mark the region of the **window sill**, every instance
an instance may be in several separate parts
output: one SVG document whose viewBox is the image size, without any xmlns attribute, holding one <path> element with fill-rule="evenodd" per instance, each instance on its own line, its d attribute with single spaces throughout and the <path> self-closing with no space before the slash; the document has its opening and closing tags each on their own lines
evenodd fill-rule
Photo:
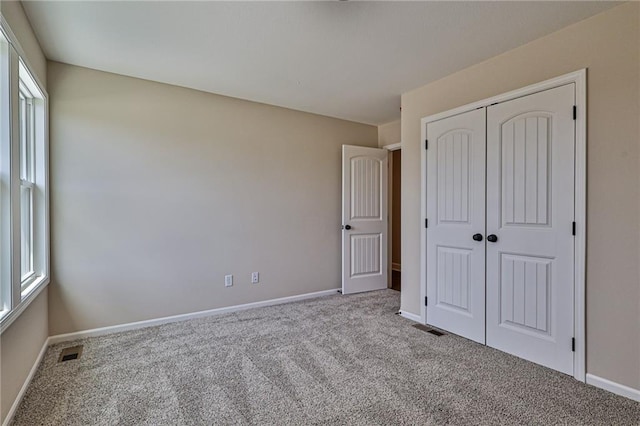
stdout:
<svg viewBox="0 0 640 426">
<path fill-rule="evenodd" d="M 0 314 L 0 335 L 4 333 L 5 330 L 9 328 L 12 323 L 16 320 L 37 297 L 48 284 L 50 280 L 48 276 L 40 276 L 22 292 L 22 301 L 12 310 L 6 313 Z"/>
</svg>

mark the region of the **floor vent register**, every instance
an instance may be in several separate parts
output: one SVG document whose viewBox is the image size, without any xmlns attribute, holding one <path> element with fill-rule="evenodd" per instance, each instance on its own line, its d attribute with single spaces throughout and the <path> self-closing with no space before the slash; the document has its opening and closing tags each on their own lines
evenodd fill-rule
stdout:
<svg viewBox="0 0 640 426">
<path fill-rule="evenodd" d="M 82 344 L 77 346 L 69 347 L 62 350 L 59 357 L 58 362 L 64 362 L 79 359 L 82 353 L 83 349 Z"/>
<path fill-rule="evenodd" d="M 413 327 L 425 332 L 432 334 L 436 336 L 441 336 L 446 334 L 438 330 L 425 325 L 419 324 L 414 324 Z"/>
</svg>

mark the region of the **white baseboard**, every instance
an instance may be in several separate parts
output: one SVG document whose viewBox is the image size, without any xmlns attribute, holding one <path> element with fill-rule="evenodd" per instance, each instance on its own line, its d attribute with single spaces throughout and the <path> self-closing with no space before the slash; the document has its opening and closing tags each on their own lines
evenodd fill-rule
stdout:
<svg viewBox="0 0 640 426">
<path fill-rule="evenodd" d="M 588 373 L 586 375 L 586 383 L 593 386 L 600 388 L 624 397 L 640 402 L 640 390 L 629 387 Z"/>
<path fill-rule="evenodd" d="M 422 323 L 420 315 L 413 314 L 402 310 L 399 311 L 401 317 L 420 323 Z"/>
<path fill-rule="evenodd" d="M 31 369 L 15 399 L 7 415 L 2 423 L 2 426 L 6 426 L 10 424 L 36 372 L 40 364 L 43 359 L 47 349 L 49 345 L 49 338 L 47 338 L 44 343 Z"/>
<path fill-rule="evenodd" d="M 104 327 L 57 335 L 49 337 L 49 344 L 54 344 L 83 338 L 100 336 L 120 332 L 139 329 L 154 326 L 198 318 L 206 317 L 250 309 L 287 303 L 308 299 L 338 294 L 339 289 L 335 289 L 322 291 L 256 302 L 219 308 L 214 309 L 147 320 Z"/>
</svg>

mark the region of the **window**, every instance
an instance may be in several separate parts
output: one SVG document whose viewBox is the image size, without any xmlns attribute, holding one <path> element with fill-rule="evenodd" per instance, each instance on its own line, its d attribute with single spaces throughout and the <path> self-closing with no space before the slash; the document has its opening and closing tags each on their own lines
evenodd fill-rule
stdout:
<svg viewBox="0 0 640 426">
<path fill-rule="evenodd" d="M 19 44 L 12 37 L 11 32 L 0 26 L 0 97 L 0 332 L 4 330 L 24 309 L 49 280 L 48 273 L 49 246 L 48 235 L 48 199 L 47 100 L 47 96 L 25 62 Z"/>
<path fill-rule="evenodd" d="M 34 244 L 33 223 L 33 194 L 35 186 L 34 159 L 35 144 L 34 113 L 34 97 L 23 83 L 21 78 L 19 93 L 20 172 L 20 206 L 21 218 L 20 222 L 21 228 L 21 291 L 24 291 L 35 277 L 33 253 Z"/>
</svg>

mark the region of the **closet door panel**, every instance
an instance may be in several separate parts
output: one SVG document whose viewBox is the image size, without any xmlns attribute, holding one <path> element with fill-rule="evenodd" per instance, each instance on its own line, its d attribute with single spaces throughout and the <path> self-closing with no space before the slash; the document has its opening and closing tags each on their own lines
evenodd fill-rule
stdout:
<svg viewBox="0 0 640 426">
<path fill-rule="evenodd" d="M 487 235 L 495 235 L 496 242 L 487 242 L 486 260 L 487 298 L 487 345 L 569 374 L 573 374 L 573 353 L 571 349 L 571 340 L 573 336 L 573 269 L 574 241 L 571 231 L 574 218 L 574 158 L 575 132 L 572 111 L 574 103 L 574 84 L 564 86 L 495 105 L 487 108 Z"/>
<path fill-rule="evenodd" d="M 427 136 L 429 143 L 427 154 L 427 216 L 429 220 L 427 231 L 427 294 L 429 302 L 427 306 L 427 323 L 482 343 L 485 341 L 485 286 L 484 279 L 485 257 L 485 240 L 477 241 L 472 238 L 476 233 L 484 237 L 485 221 L 485 165 L 486 143 L 485 110 L 481 109 L 427 124 Z"/>
</svg>

